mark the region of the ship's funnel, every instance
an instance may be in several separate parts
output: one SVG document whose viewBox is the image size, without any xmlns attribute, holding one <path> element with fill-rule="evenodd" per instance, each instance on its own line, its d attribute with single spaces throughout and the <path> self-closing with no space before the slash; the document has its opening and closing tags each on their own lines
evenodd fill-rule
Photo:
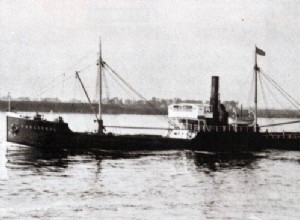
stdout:
<svg viewBox="0 0 300 220">
<path fill-rule="evenodd" d="M 213 118 L 214 123 L 218 123 L 219 121 L 219 112 L 218 108 L 219 102 L 219 77 L 217 76 L 212 76 L 212 80 L 211 91 L 210 105 L 212 106 Z"/>
</svg>

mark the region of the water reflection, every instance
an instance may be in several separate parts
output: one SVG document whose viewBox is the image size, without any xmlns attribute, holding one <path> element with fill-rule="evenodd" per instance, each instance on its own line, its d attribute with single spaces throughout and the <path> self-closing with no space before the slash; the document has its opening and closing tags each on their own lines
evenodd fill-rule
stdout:
<svg viewBox="0 0 300 220">
<path fill-rule="evenodd" d="M 194 152 L 190 154 L 190 158 L 193 158 L 194 160 L 195 165 L 200 169 L 204 168 L 208 168 L 211 171 L 216 171 L 226 169 L 239 169 L 243 168 L 254 169 L 256 166 L 259 159 L 267 157 L 264 154 L 260 153 L 260 154 L 252 152 L 231 153 L 213 152 Z"/>
<path fill-rule="evenodd" d="M 57 172 L 62 171 L 70 165 L 93 162 L 97 162 L 97 167 L 98 173 L 101 168 L 101 164 L 104 159 L 114 160 L 121 159 L 134 159 L 146 156 L 157 155 L 155 152 L 132 152 L 112 151 L 108 151 L 96 149 L 60 149 L 56 148 L 50 149 L 43 149 L 20 145 L 10 144 L 6 144 L 6 153 L 3 147 L 3 159 L 4 157 L 3 168 L 7 162 L 9 168 L 17 169 L 21 169 L 42 168 L 46 171 L 53 171 Z"/>
<path fill-rule="evenodd" d="M 7 163 L 6 154 L 6 149 L 4 147 L 0 147 L 0 180 L 5 179 L 7 179 L 8 176 L 6 164 Z"/>
<path fill-rule="evenodd" d="M 23 169 L 31 167 L 41 168 L 39 167 L 58 168 L 66 168 L 68 164 L 67 156 L 67 152 L 62 149 L 43 149 L 35 148 L 27 146 L 11 145 L 8 144 L 6 147 L 6 153 L 7 163 L 10 168 L 19 168 Z"/>
<path fill-rule="evenodd" d="M 7 145 L 6 156 L 7 165 L 12 168 L 19 168 L 23 169 L 32 167 L 39 168 L 46 168 L 52 171 L 61 171 L 65 168 L 67 168 L 69 164 L 91 162 L 96 160 L 98 173 L 101 169 L 101 164 L 104 159 L 114 160 L 121 159 L 135 159 L 148 156 L 158 156 L 166 159 L 170 156 L 170 152 L 134 152 L 112 151 L 108 151 L 96 149 L 83 150 L 81 149 L 44 149 L 15 145 Z M 267 156 L 261 154 L 253 153 L 228 153 L 196 152 L 186 151 L 187 159 L 193 160 L 197 168 L 207 168 L 212 171 L 215 171 L 223 169 L 234 169 L 247 168 L 251 169 L 255 168 L 257 160 Z"/>
</svg>

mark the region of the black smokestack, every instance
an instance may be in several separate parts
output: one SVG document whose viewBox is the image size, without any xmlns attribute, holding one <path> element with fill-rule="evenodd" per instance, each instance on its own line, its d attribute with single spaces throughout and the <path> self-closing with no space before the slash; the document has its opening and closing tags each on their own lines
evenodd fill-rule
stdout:
<svg viewBox="0 0 300 220">
<path fill-rule="evenodd" d="M 213 119 L 214 123 L 218 123 L 219 121 L 219 112 L 218 108 L 219 100 L 219 77 L 217 76 L 213 76 L 212 79 L 211 93 L 210 104 L 212 107 L 213 115 Z"/>
</svg>

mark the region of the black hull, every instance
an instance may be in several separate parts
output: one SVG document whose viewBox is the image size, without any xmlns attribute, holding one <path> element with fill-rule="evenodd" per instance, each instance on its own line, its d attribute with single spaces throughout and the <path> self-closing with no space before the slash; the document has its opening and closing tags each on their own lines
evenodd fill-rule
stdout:
<svg viewBox="0 0 300 220">
<path fill-rule="evenodd" d="M 183 149 L 189 149 L 190 140 L 167 138 L 161 136 L 147 135 L 111 135 L 107 134 L 104 135 L 92 133 L 86 133 L 72 132 L 66 123 L 60 123 L 44 121 L 38 121 L 27 119 L 7 116 L 7 141 L 9 142 L 41 148 L 75 148 L 79 149 L 92 148 L 97 148 L 107 150 L 122 150 L 126 151 L 141 150 L 160 150 Z"/>
<path fill-rule="evenodd" d="M 7 141 L 10 142 L 25 145 L 41 148 L 69 148 L 80 149 L 97 148 L 105 150 L 118 150 L 125 151 L 148 150 L 192 150 L 201 151 L 224 152 L 234 152 L 257 151 L 268 148 L 284 149 L 289 150 L 299 150 L 299 139 L 274 139 L 265 134 L 257 132 L 219 132 L 215 131 L 209 132 L 199 132 L 195 138 L 190 140 L 182 139 L 177 139 L 159 136 L 147 135 L 116 135 L 72 132 L 66 123 L 60 122 L 52 122 L 40 120 L 35 120 L 17 117 L 7 116 Z"/>
<path fill-rule="evenodd" d="M 264 138 L 260 133 L 250 132 L 199 132 L 195 138 L 192 141 L 191 145 L 193 150 L 207 151 L 220 152 L 224 152 L 228 151 L 232 152 L 251 151 L 258 151 L 263 149 Z"/>
</svg>

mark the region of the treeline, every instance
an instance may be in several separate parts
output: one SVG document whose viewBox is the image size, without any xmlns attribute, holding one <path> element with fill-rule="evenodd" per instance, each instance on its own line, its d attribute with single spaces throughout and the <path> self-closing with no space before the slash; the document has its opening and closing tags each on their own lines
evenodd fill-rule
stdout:
<svg viewBox="0 0 300 220">
<path fill-rule="evenodd" d="M 92 104 L 92 109 L 89 104 L 85 103 L 70 103 L 56 102 L 34 101 L 11 101 L 10 105 L 11 107 L 11 111 L 18 112 L 51 112 L 49 111 L 64 113 L 89 113 L 98 112 L 98 104 Z M 160 114 L 167 114 L 167 105 L 158 104 L 157 102 L 153 104 L 157 110 L 155 111 L 144 102 L 140 102 L 133 104 L 134 103 L 126 104 L 116 104 L 112 103 L 108 104 L 103 104 L 103 113 L 108 114 L 143 114 L 147 115 Z M 279 110 L 275 109 L 267 110 L 262 109 L 258 110 L 258 117 L 286 118 L 291 118 L 300 117 L 299 111 L 293 110 Z M 0 111 L 4 112 L 8 110 L 8 101 L 0 101 Z M 244 109 L 242 115 L 246 116 L 249 112 Z M 232 108 L 227 108 L 230 114 L 233 114 Z M 241 114 L 238 108 L 236 113 Z"/>
<path fill-rule="evenodd" d="M 10 101 L 10 108 L 12 112 L 51 112 L 49 111 L 64 113 L 89 113 L 98 112 L 98 104 L 94 103 L 91 108 L 90 104 L 84 103 L 72 103 L 54 102 L 32 101 Z M 145 104 L 135 105 L 104 104 L 103 105 L 103 113 L 108 114 L 148 114 L 146 115 L 154 114 L 158 114 L 158 112 L 154 111 L 149 106 Z M 4 101 L 0 101 L 0 111 L 8 111 L 8 102 Z M 167 107 L 163 108 L 157 107 L 162 114 L 167 114 Z"/>
</svg>

